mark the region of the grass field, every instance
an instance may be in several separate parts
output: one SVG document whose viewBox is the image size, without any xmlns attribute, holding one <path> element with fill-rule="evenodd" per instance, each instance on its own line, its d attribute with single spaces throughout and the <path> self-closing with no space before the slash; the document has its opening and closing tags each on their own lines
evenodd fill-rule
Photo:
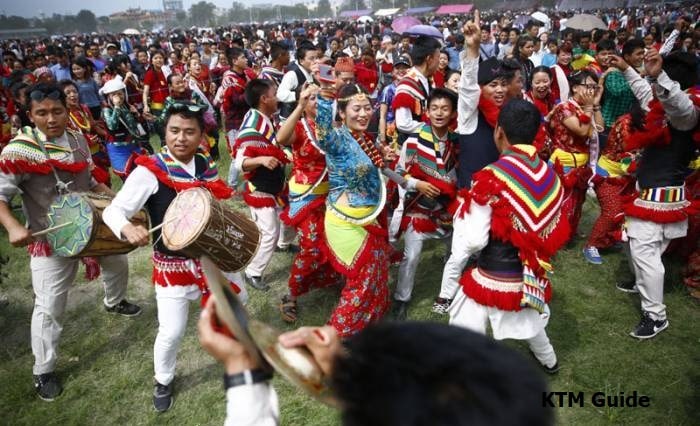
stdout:
<svg viewBox="0 0 700 426">
<path fill-rule="evenodd" d="M 196 335 L 197 304 L 191 304 L 189 326 L 178 356 L 175 404 L 169 412 L 157 415 L 152 407 L 152 349 L 157 329 L 154 292 L 150 280 L 150 248 L 142 248 L 130 253 L 129 299 L 143 307 L 143 313 L 137 318 L 112 317 L 103 310 L 101 284 L 79 279 L 71 291 L 62 334 L 57 370 L 65 386 L 64 393 L 53 403 L 42 402 L 34 393 L 31 379 L 33 362 L 29 334 L 33 297 L 26 251 L 9 247 L 6 232 L 0 230 L 0 253 L 10 261 L 2 266 L 0 292 L 9 298 L 9 305 L 0 308 L 0 425 L 146 425 L 150 424 L 205 425 L 223 424 L 225 404 L 221 378 L 222 370 L 199 346 Z M 626 335 L 639 320 L 639 296 L 621 293 L 614 288 L 616 277 L 625 272 L 622 253 L 606 253 L 603 266 L 588 265 L 581 257 L 581 242 L 559 253 L 555 261 L 554 295 L 548 332 L 563 369 L 549 380 L 553 391 L 585 393 L 584 407 L 557 408 L 558 424 L 698 425 L 697 403 L 700 399 L 700 327 L 700 312 L 679 281 L 679 263 L 670 261 L 667 271 L 666 291 L 670 328 L 651 341 L 640 342 Z M 430 313 L 430 307 L 439 287 L 444 249 L 441 244 L 427 244 L 418 273 L 408 319 L 446 322 L 446 318 Z M 338 425 L 338 413 L 309 398 L 277 377 L 273 380 L 280 396 L 282 425 Z M 266 275 L 273 288 L 265 293 L 250 288 L 250 314 L 283 330 L 292 328 L 280 320 L 276 305 L 285 291 L 292 254 L 276 253 Z M 313 292 L 300 300 L 300 324 L 322 324 L 328 318 L 340 293 L 338 288 Z M 594 392 L 628 395 L 635 391 L 650 398 L 649 408 L 593 408 L 590 398 Z M 597 203 L 587 200 L 580 232 L 587 233 L 597 214 Z M 526 346 L 518 341 L 507 344 L 526 354 Z M 396 268 L 391 269 L 390 287 L 395 286 Z M 233 206 L 244 209 L 239 200 Z"/>
</svg>

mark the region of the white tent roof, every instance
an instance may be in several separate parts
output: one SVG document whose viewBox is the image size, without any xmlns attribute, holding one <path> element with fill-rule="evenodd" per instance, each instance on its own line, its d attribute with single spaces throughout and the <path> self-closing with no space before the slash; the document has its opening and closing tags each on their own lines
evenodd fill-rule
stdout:
<svg viewBox="0 0 700 426">
<path fill-rule="evenodd" d="M 386 9 L 380 9 L 375 12 L 375 16 L 388 16 L 396 14 L 400 9 L 401 8 L 390 8 Z"/>
</svg>

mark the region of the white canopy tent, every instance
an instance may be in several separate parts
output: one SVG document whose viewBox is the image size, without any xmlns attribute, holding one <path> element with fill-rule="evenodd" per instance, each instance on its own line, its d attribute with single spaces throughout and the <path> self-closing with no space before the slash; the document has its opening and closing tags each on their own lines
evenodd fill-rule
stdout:
<svg viewBox="0 0 700 426">
<path fill-rule="evenodd" d="M 386 9 L 380 9 L 376 11 L 374 15 L 377 16 L 389 16 L 397 14 L 399 12 L 400 8 L 388 8 Z"/>
</svg>

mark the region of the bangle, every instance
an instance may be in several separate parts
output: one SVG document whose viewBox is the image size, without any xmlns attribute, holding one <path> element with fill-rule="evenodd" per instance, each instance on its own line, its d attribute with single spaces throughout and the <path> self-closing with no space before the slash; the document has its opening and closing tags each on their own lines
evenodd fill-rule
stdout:
<svg viewBox="0 0 700 426">
<path fill-rule="evenodd" d="M 237 374 L 224 374 L 224 389 L 228 389 L 234 387 L 242 385 L 248 385 L 262 382 L 270 380 L 273 375 L 271 371 L 260 369 L 249 370 L 249 369 Z"/>
</svg>

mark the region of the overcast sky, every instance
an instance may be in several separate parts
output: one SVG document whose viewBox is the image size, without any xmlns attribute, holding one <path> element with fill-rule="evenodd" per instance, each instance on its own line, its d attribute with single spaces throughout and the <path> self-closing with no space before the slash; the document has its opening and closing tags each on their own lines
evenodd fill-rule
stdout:
<svg viewBox="0 0 700 426">
<path fill-rule="evenodd" d="M 0 0 L 0 14 L 29 17 L 38 16 L 41 12 L 50 17 L 53 13 L 66 14 L 75 14 L 82 9 L 89 9 L 97 16 L 106 15 L 132 7 L 139 7 L 143 9 L 162 9 L 162 1 L 156 0 L 75 0 Z M 229 8 L 233 0 L 206 0 L 220 7 Z M 280 0 L 253 0 L 252 3 L 288 3 L 288 1 Z M 186 11 L 194 3 L 200 0 L 183 0 L 183 5 Z M 252 0 L 243 0 L 242 3 L 249 4 Z"/>
</svg>

